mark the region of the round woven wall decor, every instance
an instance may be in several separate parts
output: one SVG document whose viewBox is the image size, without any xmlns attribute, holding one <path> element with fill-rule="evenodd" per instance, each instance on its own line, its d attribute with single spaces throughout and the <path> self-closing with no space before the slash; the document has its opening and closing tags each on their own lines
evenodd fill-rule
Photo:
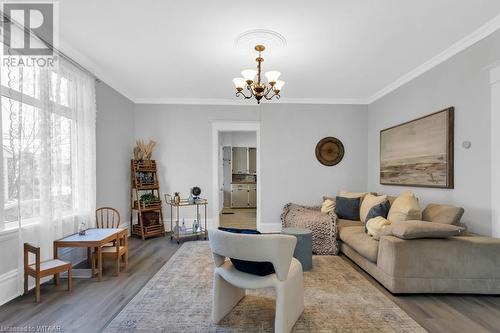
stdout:
<svg viewBox="0 0 500 333">
<path fill-rule="evenodd" d="M 319 141 L 316 147 L 315 151 L 318 161 L 322 164 L 326 166 L 332 166 L 336 165 L 343 159 L 344 153 L 344 147 L 341 141 L 334 137 L 326 137 Z"/>
</svg>

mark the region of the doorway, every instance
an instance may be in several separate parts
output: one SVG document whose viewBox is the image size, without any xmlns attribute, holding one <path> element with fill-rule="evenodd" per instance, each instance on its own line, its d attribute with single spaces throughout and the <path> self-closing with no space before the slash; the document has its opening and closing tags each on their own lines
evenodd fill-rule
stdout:
<svg viewBox="0 0 500 333">
<path fill-rule="evenodd" d="M 243 229 L 259 229 L 260 223 L 260 147 L 260 124 L 256 122 L 212 122 L 213 137 L 214 202 L 214 227 L 229 227 Z"/>
</svg>

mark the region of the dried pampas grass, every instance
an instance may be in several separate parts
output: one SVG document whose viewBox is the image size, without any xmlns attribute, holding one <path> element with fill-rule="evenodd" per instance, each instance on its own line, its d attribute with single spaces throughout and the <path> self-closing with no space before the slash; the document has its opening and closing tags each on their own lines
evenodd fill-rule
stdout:
<svg viewBox="0 0 500 333">
<path fill-rule="evenodd" d="M 134 147 L 133 152 L 135 161 L 136 160 L 150 160 L 152 156 L 152 152 L 154 147 L 157 143 L 151 139 L 146 145 L 142 139 L 140 139 L 136 141 L 136 147 Z"/>
</svg>

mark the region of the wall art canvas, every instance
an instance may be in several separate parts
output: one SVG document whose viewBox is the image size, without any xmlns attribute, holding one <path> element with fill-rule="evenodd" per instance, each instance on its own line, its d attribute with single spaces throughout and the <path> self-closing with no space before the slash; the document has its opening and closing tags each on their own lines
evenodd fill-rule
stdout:
<svg viewBox="0 0 500 333">
<path fill-rule="evenodd" d="M 442 188 L 453 188 L 454 184 L 453 159 L 454 127 L 454 107 L 443 110 L 405 123 L 380 131 L 380 184 L 387 185 L 412 186 Z"/>
</svg>

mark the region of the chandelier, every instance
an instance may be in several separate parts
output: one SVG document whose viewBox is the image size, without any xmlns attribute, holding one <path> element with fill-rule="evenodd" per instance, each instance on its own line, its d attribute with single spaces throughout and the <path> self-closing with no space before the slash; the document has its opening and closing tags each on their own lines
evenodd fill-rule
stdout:
<svg viewBox="0 0 500 333">
<path fill-rule="evenodd" d="M 236 94 L 237 97 L 242 97 L 245 99 L 250 99 L 253 97 L 256 99 L 258 104 L 260 104 L 261 99 L 272 100 L 275 96 L 278 100 L 280 97 L 280 92 L 285 82 L 278 79 L 281 74 L 279 71 L 269 71 L 264 74 L 267 79 L 267 83 L 261 82 L 261 65 L 264 60 L 260 54 L 265 50 L 265 46 L 260 44 L 255 46 L 255 50 L 259 53 L 256 59 L 257 65 L 257 70 L 251 69 L 246 69 L 241 72 L 243 78 L 237 78 L 233 79 L 237 91 Z M 245 89 L 249 94 L 245 94 Z"/>
</svg>

